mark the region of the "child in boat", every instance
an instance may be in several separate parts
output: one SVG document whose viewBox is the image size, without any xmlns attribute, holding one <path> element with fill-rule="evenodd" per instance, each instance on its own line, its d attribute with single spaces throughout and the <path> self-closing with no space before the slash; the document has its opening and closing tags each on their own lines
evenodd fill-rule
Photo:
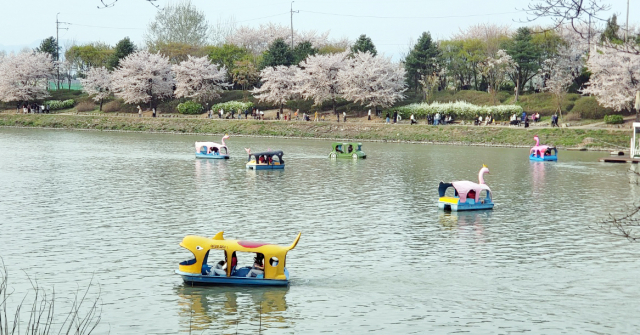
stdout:
<svg viewBox="0 0 640 335">
<path fill-rule="evenodd" d="M 226 261 L 219 261 L 216 265 L 212 270 L 213 274 L 217 276 L 226 276 L 226 271 L 224 270 L 225 262 Z"/>
</svg>

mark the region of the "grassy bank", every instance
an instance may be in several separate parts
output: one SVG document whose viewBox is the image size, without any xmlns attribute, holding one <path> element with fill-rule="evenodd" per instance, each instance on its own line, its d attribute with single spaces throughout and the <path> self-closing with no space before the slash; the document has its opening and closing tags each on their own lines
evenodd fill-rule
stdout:
<svg viewBox="0 0 640 335">
<path fill-rule="evenodd" d="M 492 127 L 454 126 L 403 125 L 388 125 L 381 123 L 354 122 L 350 123 L 320 122 L 293 122 L 242 120 L 222 120 L 174 118 L 145 118 L 110 116 L 0 114 L 0 126 L 17 127 L 35 127 L 69 129 L 86 129 L 101 130 L 207 134 L 221 134 L 226 133 L 240 135 L 340 139 L 422 142 L 461 144 L 531 146 L 535 133 L 541 138 L 541 142 L 565 148 L 572 147 L 585 147 L 593 149 L 603 149 L 617 146 L 626 148 L 629 144 L 629 133 L 624 131 L 557 128 L 526 129 L 502 126 Z"/>
</svg>

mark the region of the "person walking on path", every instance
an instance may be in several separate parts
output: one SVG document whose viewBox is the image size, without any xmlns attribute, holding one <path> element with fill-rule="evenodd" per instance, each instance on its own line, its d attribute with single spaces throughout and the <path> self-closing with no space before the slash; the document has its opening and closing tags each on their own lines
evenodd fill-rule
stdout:
<svg viewBox="0 0 640 335">
<path fill-rule="evenodd" d="M 415 119 L 414 114 L 411 114 L 410 119 L 410 124 L 412 125 L 417 123 Z"/>
<path fill-rule="evenodd" d="M 371 109 L 369 109 L 368 112 L 368 119 L 370 122 L 371 118 Z"/>
<path fill-rule="evenodd" d="M 139 117 L 142 117 L 142 110 L 140 106 L 139 105 L 137 106 L 138 112 Z"/>
<path fill-rule="evenodd" d="M 386 116 L 386 124 L 389 124 L 390 120 L 390 117 L 389 112 L 387 112 L 385 118 Z"/>
<path fill-rule="evenodd" d="M 298 108 L 294 114 L 296 121 L 300 120 L 299 119 L 299 114 L 298 116 L 299 112 L 299 110 Z"/>
<path fill-rule="evenodd" d="M 393 116 L 393 122 L 394 124 L 397 123 L 398 112 L 396 111 L 394 111 Z"/>
<path fill-rule="evenodd" d="M 315 122 L 319 121 L 318 116 L 318 112 L 316 111 L 314 115 L 314 122 Z"/>
<path fill-rule="evenodd" d="M 343 111 L 343 122 L 346 122 L 347 121 L 347 117 L 346 112 Z"/>
</svg>

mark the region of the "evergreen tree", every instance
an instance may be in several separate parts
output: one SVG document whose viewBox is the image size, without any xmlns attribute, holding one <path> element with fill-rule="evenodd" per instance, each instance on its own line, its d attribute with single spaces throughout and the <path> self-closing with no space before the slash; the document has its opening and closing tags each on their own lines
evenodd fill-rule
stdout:
<svg viewBox="0 0 640 335">
<path fill-rule="evenodd" d="M 600 42 L 608 42 L 616 44 L 621 44 L 622 40 L 619 38 L 618 33 L 620 27 L 617 23 L 617 17 L 614 13 L 611 18 L 607 20 L 607 24 L 605 29 L 603 33 L 601 34 L 600 38 Z"/>
<path fill-rule="evenodd" d="M 315 55 L 318 51 L 317 49 L 312 46 L 311 42 L 307 41 L 305 41 L 296 45 L 294 49 L 293 50 L 294 60 L 294 64 L 298 64 L 309 56 L 311 55 Z"/>
<path fill-rule="evenodd" d="M 121 40 L 116 44 L 113 55 L 109 59 L 107 65 L 107 69 L 111 70 L 115 69 L 119 64 L 120 60 L 133 53 L 137 50 L 136 49 L 135 45 L 130 41 L 129 37 L 125 37 L 125 38 Z"/>
<path fill-rule="evenodd" d="M 516 92 L 516 101 L 523 88 L 529 80 L 535 76 L 540 68 L 542 53 L 540 46 L 533 42 L 533 40 L 530 29 L 525 27 L 520 27 L 516 32 L 514 39 L 504 44 L 504 49 L 511 57 L 515 63 L 515 71 L 510 76 L 510 77 L 517 89 Z"/>
<path fill-rule="evenodd" d="M 376 56 L 377 55 L 377 51 L 371 39 L 364 34 L 362 34 L 356 41 L 351 48 L 352 55 L 358 52 L 359 51 L 364 52 L 369 51 L 372 55 Z"/>
<path fill-rule="evenodd" d="M 39 47 L 35 49 L 35 51 L 40 52 L 46 53 L 50 55 L 52 60 L 57 60 L 57 42 L 55 38 L 51 36 L 51 37 L 47 38 L 43 40 L 42 41 Z"/>
<path fill-rule="evenodd" d="M 419 81 L 423 75 L 431 75 L 432 73 L 437 71 L 440 60 L 440 52 L 436 43 L 433 42 L 429 32 L 423 32 L 416 44 L 405 59 L 405 68 L 407 72 L 408 83 L 410 87 L 419 90 L 420 86 Z"/>
<path fill-rule="evenodd" d="M 273 66 L 283 65 L 288 66 L 293 64 L 294 60 L 294 55 L 291 49 L 287 43 L 285 43 L 283 39 L 276 39 L 269 47 L 264 53 L 261 65 L 261 69 L 262 68 Z"/>
</svg>

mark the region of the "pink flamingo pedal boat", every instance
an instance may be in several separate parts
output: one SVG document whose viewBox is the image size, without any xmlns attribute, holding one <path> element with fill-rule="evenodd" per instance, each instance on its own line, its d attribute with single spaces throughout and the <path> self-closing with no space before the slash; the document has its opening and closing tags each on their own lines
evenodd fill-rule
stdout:
<svg viewBox="0 0 640 335">
<path fill-rule="evenodd" d="M 537 135 L 535 135 L 534 138 L 536 142 L 536 145 L 530 149 L 529 159 L 532 161 L 557 161 L 557 150 L 555 147 L 551 147 L 546 145 L 539 145 L 539 139 Z"/>
<path fill-rule="evenodd" d="M 480 210 L 493 209 L 494 205 L 492 201 L 491 191 L 489 187 L 485 184 L 483 176 L 485 173 L 489 174 L 489 170 L 484 164 L 478 175 L 479 183 L 475 183 L 470 181 L 454 181 L 450 183 L 440 182 L 438 190 L 439 192 L 439 197 L 438 208 L 444 210 L 457 211 Z M 446 192 L 451 186 L 454 190 L 454 196 L 447 196 Z"/>
</svg>

